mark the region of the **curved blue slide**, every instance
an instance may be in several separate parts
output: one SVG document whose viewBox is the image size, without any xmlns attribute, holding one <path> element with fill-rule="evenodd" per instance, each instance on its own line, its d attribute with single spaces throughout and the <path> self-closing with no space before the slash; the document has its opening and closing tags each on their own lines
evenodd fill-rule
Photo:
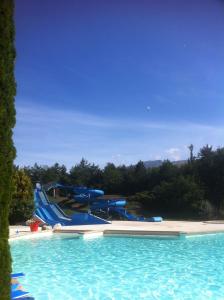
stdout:
<svg viewBox="0 0 224 300">
<path fill-rule="evenodd" d="M 35 216 L 43 222 L 53 226 L 59 223 L 64 226 L 79 225 L 103 224 L 108 224 L 111 223 L 90 213 L 79 213 L 75 214 L 70 217 L 66 215 L 63 211 L 58 205 L 54 203 L 50 203 L 46 194 L 44 190 L 38 185 L 35 190 L 34 193 L 34 197 L 35 209 L 34 216 Z"/>
<path fill-rule="evenodd" d="M 95 201 L 95 199 L 104 195 L 104 191 L 97 189 L 90 189 L 86 187 L 80 187 L 72 186 L 68 186 L 57 183 L 52 183 L 48 185 L 45 188 L 46 191 L 50 191 L 52 189 L 59 189 L 68 191 L 72 195 L 73 199 L 80 203 L 88 203 L 94 201 Z"/>
<path fill-rule="evenodd" d="M 135 221 L 152 222 L 161 222 L 163 219 L 160 217 L 159 216 L 155 217 L 146 218 L 142 217 L 138 217 L 131 214 L 127 212 L 124 208 L 122 209 L 118 208 L 114 208 L 113 211 L 117 212 L 119 215 L 123 217 L 129 221 Z"/>
<path fill-rule="evenodd" d="M 163 219 L 160 217 L 159 216 L 155 217 L 147 218 L 135 216 L 127 212 L 127 211 L 124 207 L 124 206 L 126 203 L 126 201 L 124 200 L 111 200 L 114 202 L 110 203 L 110 200 L 107 200 L 107 203 L 99 203 L 102 201 L 99 201 L 90 206 L 92 212 L 99 211 L 105 212 L 106 213 L 115 212 L 125 219 L 129 221 L 134 221 L 153 222 L 161 222 Z"/>
<path fill-rule="evenodd" d="M 111 199 L 107 200 L 103 199 L 101 200 L 95 200 L 95 202 L 92 202 L 90 207 L 92 211 L 99 209 L 105 209 L 117 207 L 124 207 L 126 204 L 126 200 L 122 199 Z"/>
<path fill-rule="evenodd" d="M 109 214 L 111 212 L 115 212 L 125 219 L 131 221 L 157 222 L 161 222 L 163 219 L 160 217 L 153 217 L 149 218 L 139 217 L 133 215 L 127 212 L 125 208 L 126 203 L 126 199 L 100 199 L 98 198 L 104 195 L 104 191 L 96 189 L 88 189 L 87 187 L 65 186 L 57 183 L 53 183 L 47 187 L 47 191 L 48 190 L 56 188 L 67 190 L 70 194 L 71 192 L 72 197 L 76 202 L 81 203 L 85 203 L 90 205 L 90 211 L 94 213 L 101 212 Z M 57 218 L 58 216 L 54 214 L 54 218 Z M 61 209 L 55 205 L 57 209 Z M 65 219 L 64 222 L 68 222 Z M 45 214 L 46 215 L 47 211 Z M 65 217 L 67 216 L 62 216 Z"/>
</svg>

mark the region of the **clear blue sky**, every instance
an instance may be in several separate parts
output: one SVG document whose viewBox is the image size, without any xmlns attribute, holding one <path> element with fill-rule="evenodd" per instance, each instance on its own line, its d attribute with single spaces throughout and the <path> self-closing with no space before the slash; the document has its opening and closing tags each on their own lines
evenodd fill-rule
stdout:
<svg viewBox="0 0 224 300">
<path fill-rule="evenodd" d="M 82 157 L 101 166 L 109 161 L 118 164 L 131 164 L 139 160 L 168 159 L 174 160 L 185 159 L 188 155 L 187 145 L 194 143 L 196 153 L 203 145 L 223 146 L 224 132 L 224 2 L 220 0 L 125 0 L 102 1 L 94 0 L 16 0 L 16 46 L 17 50 L 16 77 L 18 87 L 16 99 L 17 121 L 14 138 L 17 149 L 16 163 L 20 165 L 62 163 L 69 167 L 80 161 Z"/>
</svg>

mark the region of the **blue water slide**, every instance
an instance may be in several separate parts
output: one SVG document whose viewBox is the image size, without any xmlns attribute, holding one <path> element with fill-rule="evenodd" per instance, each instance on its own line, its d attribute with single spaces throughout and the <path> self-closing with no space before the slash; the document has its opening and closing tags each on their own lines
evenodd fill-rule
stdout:
<svg viewBox="0 0 224 300">
<path fill-rule="evenodd" d="M 160 217 L 153 217 L 147 218 L 135 216 L 127 212 L 124 208 L 115 207 L 114 206 L 113 211 L 118 213 L 119 215 L 123 217 L 129 221 L 135 221 L 152 222 L 161 222 L 163 219 Z"/>
<path fill-rule="evenodd" d="M 113 207 L 124 207 L 126 204 L 126 200 L 122 199 L 111 199 L 107 200 L 105 199 L 101 199 L 103 200 L 98 200 L 91 203 L 91 207 L 90 205 L 91 210 L 104 209 L 109 209 Z"/>
<path fill-rule="evenodd" d="M 59 222 L 55 222 L 56 220 L 50 215 L 49 214 L 45 207 L 40 207 L 36 209 L 34 213 L 34 216 L 41 220 L 42 222 L 50 225 L 54 225 Z"/>
<path fill-rule="evenodd" d="M 111 212 L 115 212 L 127 220 L 133 221 L 156 222 L 161 222 L 163 218 L 159 217 L 152 217 L 150 218 L 138 217 L 128 213 L 124 207 L 126 204 L 126 200 L 122 199 L 98 199 L 105 194 L 102 190 L 94 189 L 90 189 L 86 187 L 66 186 L 56 183 L 48 185 L 47 191 L 53 188 L 64 189 L 68 191 L 72 194 L 73 199 L 79 203 L 90 203 L 90 211 L 99 213 L 103 212 L 108 214 Z M 40 189 L 41 190 L 35 198 L 35 204 L 37 208 L 37 213 L 41 219 L 41 217 L 48 221 L 48 224 L 60 223 L 63 225 L 71 225 L 71 223 L 80 224 L 99 224 L 100 220 L 107 222 L 102 219 L 98 220 L 96 216 L 86 213 L 82 213 L 76 214 L 70 218 L 64 214 L 64 213 L 57 204 L 50 204 L 44 191 Z M 41 203 L 41 209 L 39 206 Z"/>
<path fill-rule="evenodd" d="M 90 207 L 91 211 L 109 213 L 115 212 L 125 219 L 131 221 L 135 221 L 154 222 L 161 222 L 163 218 L 159 217 L 155 217 L 147 218 L 135 216 L 127 212 L 127 211 L 124 207 L 126 204 L 126 200 L 122 199 L 111 199 L 107 200 L 103 199 L 102 200 L 98 200 L 92 203 Z"/>
<path fill-rule="evenodd" d="M 82 194 L 78 195 L 74 195 L 73 198 L 75 200 L 79 203 L 87 203 L 91 200 L 90 199 L 89 195 L 85 194 Z"/>
<path fill-rule="evenodd" d="M 90 189 L 84 186 L 77 187 L 75 186 L 68 186 L 57 183 L 53 183 L 46 185 L 45 189 L 46 191 L 50 191 L 51 189 L 55 189 L 57 188 L 63 190 L 65 190 L 72 194 L 75 201 L 82 203 L 88 202 L 94 200 L 99 197 L 104 195 L 104 191 L 103 190 L 95 189 Z"/>
<path fill-rule="evenodd" d="M 110 222 L 105 220 L 90 213 L 77 213 L 72 216 L 72 221 L 73 225 L 89 225 L 106 224 L 110 224 Z"/>
<path fill-rule="evenodd" d="M 80 203 L 90 203 L 94 201 L 99 197 L 100 197 L 104 195 L 104 192 L 101 190 L 92 189 L 88 189 L 84 190 L 80 188 L 74 188 L 76 194 L 73 197 L 73 199 Z"/>
<path fill-rule="evenodd" d="M 39 187 L 35 189 L 34 194 L 35 211 L 34 214 L 39 219 L 43 221 L 43 222 L 53 226 L 58 223 L 59 223 L 64 226 L 79 225 L 102 224 L 106 224 L 111 223 L 103 219 L 93 215 L 89 213 L 77 213 L 73 215 L 69 218 L 58 205 L 50 202 L 45 192 Z"/>
<path fill-rule="evenodd" d="M 96 198 L 104 195 L 104 191 L 103 190 L 93 189 L 89 189 L 87 193 L 90 195 L 90 198 Z"/>
</svg>

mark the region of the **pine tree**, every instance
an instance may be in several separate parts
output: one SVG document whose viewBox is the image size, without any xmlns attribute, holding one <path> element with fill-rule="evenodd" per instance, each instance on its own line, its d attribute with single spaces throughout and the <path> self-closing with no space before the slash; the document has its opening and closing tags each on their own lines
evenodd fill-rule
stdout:
<svg viewBox="0 0 224 300">
<path fill-rule="evenodd" d="M 15 150 L 12 138 L 13 131 L 12 131 L 15 124 L 15 114 L 14 97 L 16 93 L 16 86 L 14 78 L 14 63 L 15 59 L 14 38 L 14 23 L 13 19 L 14 9 L 14 4 L 13 0 L 1 0 L 0 3 L 0 300 L 10 300 L 10 284 L 11 262 L 11 258 L 9 244 L 8 245 L 9 229 L 8 218 L 10 201 L 12 193 L 12 181 L 13 161 L 15 157 Z"/>
</svg>

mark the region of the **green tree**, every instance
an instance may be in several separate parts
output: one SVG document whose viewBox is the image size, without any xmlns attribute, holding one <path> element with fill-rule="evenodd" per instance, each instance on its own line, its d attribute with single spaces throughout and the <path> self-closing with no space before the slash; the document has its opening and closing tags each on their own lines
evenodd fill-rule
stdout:
<svg viewBox="0 0 224 300">
<path fill-rule="evenodd" d="M 31 181 L 29 177 L 28 177 L 23 169 L 16 169 L 13 175 L 13 180 L 14 190 L 12 195 L 12 199 L 10 207 L 10 211 L 9 216 L 10 224 L 14 224 L 19 222 L 23 222 L 30 218 L 32 216 L 34 208 L 33 194 L 33 190 Z"/>
<path fill-rule="evenodd" d="M 143 207 L 148 208 L 153 208 L 151 207 L 155 206 L 155 198 L 153 193 L 148 191 L 137 192 L 134 196 L 129 197 L 130 202 L 131 201 L 135 201 L 141 204 Z"/>
<path fill-rule="evenodd" d="M 215 150 L 212 150 L 212 147 L 207 145 L 201 149 L 198 155 L 198 158 L 195 163 L 196 167 L 196 175 L 200 183 L 203 187 L 205 191 L 206 196 L 210 202 L 210 203 L 214 205 L 216 209 L 218 214 L 220 213 L 220 209 L 223 208 L 224 202 L 224 148 L 219 148 Z"/>
<path fill-rule="evenodd" d="M 100 169 L 97 165 L 93 164 L 90 164 L 87 160 L 83 159 L 82 159 L 79 164 L 78 164 L 71 168 L 70 172 L 70 176 L 71 184 L 79 186 L 95 187 L 100 188 L 101 186 L 100 182 L 102 182 L 102 173 Z"/>
<path fill-rule="evenodd" d="M 119 169 L 112 163 L 108 163 L 105 167 L 103 173 L 103 189 L 105 189 L 105 192 L 108 193 L 117 193 L 120 189 L 120 187 L 122 183 L 122 175 Z"/>
<path fill-rule="evenodd" d="M 145 167 L 143 162 L 141 161 L 139 161 L 134 167 L 130 168 L 129 169 L 129 180 L 133 182 L 131 183 L 130 181 L 129 185 L 132 185 L 131 190 L 132 194 L 135 193 L 140 192 L 145 190 L 147 186 L 148 174 L 147 170 Z"/>
<path fill-rule="evenodd" d="M 175 212 L 181 214 L 185 213 L 194 212 L 199 213 L 202 207 L 204 199 L 204 193 L 200 186 L 195 182 L 193 178 L 189 177 L 185 177 L 181 175 L 181 176 L 175 178 L 168 182 L 166 181 L 161 182 L 161 184 L 155 187 L 152 192 L 154 196 L 154 201 L 153 205 L 161 210 L 166 211 Z"/>
<path fill-rule="evenodd" d="M 24 169 L 25 171 L 31 179 L 34 186 L 37 182 L 38 182 L 42 184 L 46 184 L 50 182 L 58 182 L 62 184 L 69 184 L 69 175 L 68 175 L 66 167 L 64 165 L 60 165 L 56 163 L 52 166 L 39 166 L 39 165 L 35 163 L 33 167 L 25 167 Z"/>
<path fill-rule="evenodd" d="M 177 176 L 179 175 L 179 168 L 176 166 L 171 162 L 167 160 L 168 161 L 164 161 L 162 165 L 159 167 L 159 171 L 158 176 L 159 174 L 160 181 L 169 181 L 173 179 Z"/>
<path fill-rule="evenodd" d="M 41 166 L 40 166 L 36 163 L 35 162 L 34 166 L 30 167 L 25 167 L 24 169 L 25 171 L 31 179 L 34 186 L 37 182 L 43 183 L 43 178 L 45 171 L 45 169 Z"/>
<path fill-rule="evenodd" d="M 13 18 L 14 8 L 14 4 L 13 0 L 1 0 L 0 3 L 0 294 L 1 300 L 10 300 L 10 284 L 11 262 L 10 248 L 8 243 L 9 231 L 8 221 L 9 209 L 12 193 L 12 183 L 13 161 L 15 157 L 15 149 L 13 145 L 12 134 L 13 134 L 12 130 L 15 124 L 15 114 L 14 97 L 16 93 L 16 86 L 14 76 L 14 63 L 15 59 L 14 38 L 14 23 Z"/>
</svg>

